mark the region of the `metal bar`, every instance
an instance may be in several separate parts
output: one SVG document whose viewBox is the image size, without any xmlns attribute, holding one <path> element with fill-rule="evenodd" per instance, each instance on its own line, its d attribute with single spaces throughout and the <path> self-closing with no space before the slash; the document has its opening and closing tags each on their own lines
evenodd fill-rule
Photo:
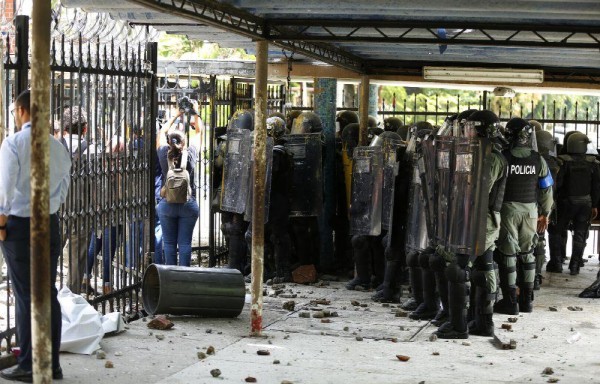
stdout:
<svg viewBox="0 0 600 384">
<path fill-rule="evenodd" d="M 368 121 L 369 99 L 369 77 L 365 75 L 361 76 L 360 92 L 359 115 L 360 126 L 359 127 L 359 146 L 363 146 L 367 145 L 368 129 Z"/>
<path fill-rule="evenodd" d="M 16 71 L 15 92 L 15 96 L 16 96 L 28 89 L 28 76 L 29 62 L 28 58 L 29 50 L 29 16 L 15 16 L 16 39 L 15 43 L 17 48 L 16 60 L 17 73 Z"/>
<path fill-rule="evenodd" d="M 260 336 L 262 331 L 262 316 L 263 298 L 262 294 L 264 251 L 264 226 L 265 212 L 264 207 L 265 197 L 266 163 L 266 130 L 268 61 L 268 43 L 265 39 L 256 42 L 256 95 L 254 141 L 254 155 L 253 172 L 255 176 L 253 188 L 252 227 L 252 275 L 251 290 L 252 296 L 251 319 L 251 336 Z"/>
<path fill-rule="evenodd" d="M 50 2 L 43 0 L 34 0 L 32 11 L 32 56 L 31 81 L 32 85 L 31 98 L 31 214 L 31 255 L 35 255 L 35 262 L 31 263 L 32 353 L 34 383 L 52 383 L 52 373 L 51 288 L 53 283 L 50 278 L 51 259 L 50 252 L 50 195 L 49 191 L 50 173 L 49 159 L 50 83 L 50 39 L 51 7 Z M 27 78 L 26 70 L 23 77 Z"/>
<path fill-rule="evenodd" d="M 215 246 L 215 217 L 212 205 L 212 200 L 214 193 L 213 189 L 214 183 L 214 150 L 215 130 L 218 126 L 217 121 L 217 108 L 216 104 L 217 92 L 217 76 L 210 76 L 210 83 L 210 130 L 208 136 L 205 129 L 205 136 L 208 143 L 209 177 L 209 240 L 209 266 L 214 267 L 216 263 Z"/>
<path fill-rule="evenodd" d="M 157 64 L 158 52 L 157 43 L 153 42 L 146 45 L 146 51 L 147 61 L 151 64 L 150 73 L 150 77 L 148 83 L 146 92 L 148 92 L 147 98 L 150 115 L 150 125 L 149 129 L 150 137 L 150 141 L 145 149 L 149 154 L 148 163 L 149 161 L 149 170 L 147 171 L 151 176 L 148 181 L 149 189 L 147 197 L 150 203 L 149 216 L 149 220 L 151 229 L 149 232 L 151 237 L 154 238 L 154 228 L 156 221 L 156 210 L 151 208 L 155 206 L 155 178 L 156 166 L 158 161 L 156 147 L 157 129 L 161 128 L 156 126 L 158 111 L 157 86 Z M 149 253 L 154 254 L 155 250 L 155 241 L 150 241 Z"/>
</svg>

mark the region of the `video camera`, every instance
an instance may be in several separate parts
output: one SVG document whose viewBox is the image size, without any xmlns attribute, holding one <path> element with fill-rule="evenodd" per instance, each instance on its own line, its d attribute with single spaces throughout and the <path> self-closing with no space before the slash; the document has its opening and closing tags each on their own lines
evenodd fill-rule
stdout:
<svg viewBox="0 0 600 384">
<path fill-rule="evenodd" d="M 194 109 L 193 103 L 192 102 L 189 97 L 185 96 L 181 98 L 180 98 L 178 102 L 178 107 L 180 112 L 189 114 L 193 115 L 197 115 L 197 113 Z"/>
</svg>

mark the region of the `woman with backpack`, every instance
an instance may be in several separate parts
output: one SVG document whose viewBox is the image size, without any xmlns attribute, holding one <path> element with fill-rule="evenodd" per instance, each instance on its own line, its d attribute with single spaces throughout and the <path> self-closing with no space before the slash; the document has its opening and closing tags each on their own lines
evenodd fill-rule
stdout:
<svg viewBox="0 0 600 384">
<path fill-rule="evenodd" d="M 163 251 L 166 265 L 190 266 L 192 247 L 192 235 L 199 213 L 199 208 L 196 197 L 194 170 L 197 159 L 197 152 L 195 147 L 188 147 L 185 133 L 178 130 L 173 129 L 166 132 L 167 145 L 159 145 L 157 152 L 163 175 L 161 193 L 162 199 L 157 206 L 156 211 L 160 221 L 163 237 Z M 176 255 L 179 250 L 179 263 Z"/>
</svg>

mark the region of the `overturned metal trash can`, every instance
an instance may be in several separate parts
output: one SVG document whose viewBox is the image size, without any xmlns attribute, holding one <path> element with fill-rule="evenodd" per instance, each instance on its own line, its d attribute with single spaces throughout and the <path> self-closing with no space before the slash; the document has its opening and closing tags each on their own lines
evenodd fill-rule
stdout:
<svg viewBox="0 0 600 384">
<path fill-rule="evenodd" d="M 243 309 L 245 298 L 245 287 L 243 275 L 236 269 L 225 269 L 190 267 L 150 264 L 145 272 L 142 286 L 143 294 L 143 302 L 145 310 L 150 314 L 195 315 L 205 317 L 237 317 Z"/>
</svg>

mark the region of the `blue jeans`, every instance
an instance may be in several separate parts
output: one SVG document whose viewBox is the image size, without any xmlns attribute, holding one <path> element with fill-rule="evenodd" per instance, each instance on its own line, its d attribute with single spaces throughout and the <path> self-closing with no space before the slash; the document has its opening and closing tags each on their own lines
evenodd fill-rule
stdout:
<svg viewBox="0 0 600 384">
<path fill-rule="evenodd" d="M 158 215 L 156 215 L 155 232 L 155 249 L 153 263 L 158 264 L 164 264 L 163 247 L 163 237 L 161 224 Z"/>
<path fill-rule="evenodd" d="M 95 258 L 101 250 L 102 251 L 103 269 L 103 282 L 106 283 L 110 282 L 111 263 L 115 255 L 118 243 L 117 244 L 118 237 L 120 237 L 122 233 L 122 225 L 113 226 L 104 228 L 103 233 L 99 239 L 96 235 L 96 231 L 92 232 L 88 252 L 87 276 L 89 277 L 93 269 Z"/>
<path fill-rule="evenodd" d="M 163 251 L 166 265 L 177 265 L 177 252 L 179 249 L 179 266 L 190 266 L 192 246 L 191 245 L 194 227 L 199 215 L 199 206 L 194 198 L 184 204 L 167 203 L 165 198 L 157 206 L 157 213 L 159 217 L 161 225 L 163 237 Z"/>
<path fill-rule="evenodd" d="M 126 242 L 126 267 L 136 268 L 139 264 L 140 266 L 143 253 L 144 231 L 144 221 L 133 221 L 129 223 L 129 237 Z"/>
</svg>

